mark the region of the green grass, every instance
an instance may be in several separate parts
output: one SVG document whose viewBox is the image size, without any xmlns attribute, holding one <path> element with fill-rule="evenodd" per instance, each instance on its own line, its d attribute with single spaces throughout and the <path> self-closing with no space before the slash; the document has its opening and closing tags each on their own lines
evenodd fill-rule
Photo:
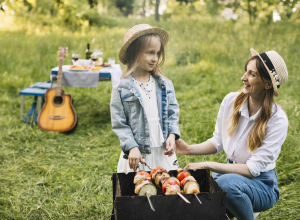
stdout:
<svg viewBox="0 0 300 220">
<path fill-rule="evenodd" d="M 22 123 L 19 118 L 20 104 L 19 91 L 35 82 L 48 80 L 51 68 L 57 65 L 57 51 L 59 46 L 64 45 L 69 46 L 69 52 L 64 64 L 70 64 L 71 54 L 77 52 L 83 57 L 87 42 L 91 43 L 92 48 L 103 48 L 105 60 L 112 56 L 117 58 L 124 34 L 132 25 L 149 21 L 125 20 L 120 27 L 95 29 L 89 31 L 72 33 L 64 30 L 31 32 L 0 30 L 0 116 L 0 219 L 100 219 L 111 214 L 112 207 L 112 193 L 111 176 L 116 170 L 120 150 L 118 137 L 111 130 L 109 105 L 111 89 L 111 82 L 99 82 L 98 88 L 73 88 L 65 87 L 65 91 L 73 96 L 75 109 L 79 118 L 79 126 L 74 134 L 68 135 L 41 131 L 36 125 Z M 166 52 L 166 62 L 162 70 L 173 82 L 180 107 L 180 128 L 183 139 L 189 144 L 199 143 L 211 137 L 220 104 L 225 95 L 230 92 L 239 90 L 242 85 L 240 79 L 244 71 L 244 63 L 250 55 L 250 46 L 258 51 L 277 50 L 285 60 L 289 71 L 289 81 L 279 89 L 280 97 L 276 100 L 285 109 L 290 123 L 288 136 L 283 146 L 276 168 L 278 175 L 281 194 L 280 200 L 268 211 L 262 213 L 257 219 L 300 219 L 300 191 L 299 159 L 300 151 L 300 123 L 299 68 L 300 58 L 299 51 L 300 35 L 297 25 L 289 23 L 276 23 L 269 26 L 250 26 L 246 24 L 209 20 L 191 20 L 180 19 L 161 23 L 158 25 L 167 30 L 171 36 Z M 226 157 L 222 152 L 219 156 L 178 156 L 180 166 L 184 167 L 188 162 L 211 160 L 225 163 Z M 25 97 L 25 111 L 29 110 L 33 97 Z M 42 209 L 36 209 L 41 203 Z"/>
</svg>

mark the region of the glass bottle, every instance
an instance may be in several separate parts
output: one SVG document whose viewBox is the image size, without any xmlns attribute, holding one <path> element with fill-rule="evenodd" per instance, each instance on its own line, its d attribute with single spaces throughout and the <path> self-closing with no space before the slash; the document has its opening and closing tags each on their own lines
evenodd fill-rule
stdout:
<svg viewBox="0 0 300 220">
<path fill-rule="evenodd" d="M 92 50 L 90 50 L 90 46 L 88 42 L 87 47 L 86 54 L 86 58 L 87 60 L 91 58 Z"/>
</svg>

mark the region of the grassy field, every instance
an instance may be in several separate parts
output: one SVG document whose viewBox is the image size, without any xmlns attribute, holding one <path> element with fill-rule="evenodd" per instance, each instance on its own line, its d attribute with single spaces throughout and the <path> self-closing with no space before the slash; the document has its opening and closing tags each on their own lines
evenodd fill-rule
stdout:
<svg viewBox="0 0 300 220">
<path fill-rule="evenodd" d="M 141 21 L 128 20 L 122 25 L 111 29 L 107 28 L 73 33 L 64 30 L 50 31 L 32 31 L 0 29 L 0 116 L 0 219 L 100 219 L 111 214 L 112 207 L 112 195 L 111 176 L 116 170 L 120 150 L 118 137 L 111 130 L 109 105 L 111 89 L 111 82 L 100 82 L 98 88 L 73 88 L 65 87 L 65 91 L 73 96 L 75 109 L 79 118 L 79 126 L 74 134 L 68 135 L 41 131 L 35 124 L 26 124 L 19 120 L 20 102 L 18 91 L 36 82 L 48 80 L 51 68 L 58 64 L 57 51 L 59 46 L 64 45 L 69 46 L 69 54 L 65 60 L 65 64 L 70 64 L 72 53 L 78 53 L 83 57 L 87 42 L 91 43 L 92 48 L 103 48 L 105 61 L 110 56 L 117 57 L 124 35 L 128 28 Z M 250 26 L 246 24 L 209 20 L 190 20 L 180 19 L 167 22 L 162 22 L 158 25 L 167 30 L 171 36 L 166 52 L 166 61 L 162 71 L 173 81 L 180 108 L 180 128 L 183 140 L 191 144 L 202 142 L 211 137 L 220 104 L 225 95 L 232 91 L 238 91 L 242 85 L 240 79 L 244 71 L 244 63 L 250 55 L 249 49 L 253 47 L 258 51 L 277 50 L 285 60 L 289 71 L 289 81 L 280 88 L 280 96 L 276 101 L 285 109 L 290 123 L 288 136 L 283 146 L 276 168 L 278 175 L 281 194 L 280 200 L 268 211 L 262 213 L 257 219 L 300 219 L 300 191 L 300 158 L 300 122 L 299 70 L 300 56 L 299 52 L 300 38 L 297 24 L 276 23 L 269 26 Z M 225 153 L 215 156 L 178 156 L 180 166 L 184 167 L 188 162 L 211 160 L 221 162 L 226 162 Z M 25 111 L 29 110 L 33 97 L 25 97 Z M 37 205 L 41 205 L 41 209 L 37 210 Z"/>
</svg>

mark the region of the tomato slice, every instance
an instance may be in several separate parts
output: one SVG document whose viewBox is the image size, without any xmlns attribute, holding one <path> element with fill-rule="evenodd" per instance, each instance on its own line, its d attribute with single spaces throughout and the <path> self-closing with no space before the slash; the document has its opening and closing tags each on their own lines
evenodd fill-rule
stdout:
<svg viewBox="0 0 300 220">
<path fill-rule="evenodd" d="M 188 176 L 192 176 L 191 175 L 188 171 L 180 171 L 182 172 L 178 173 L 177 177 L 180 182 L 185 178 Z"/>
</svg>

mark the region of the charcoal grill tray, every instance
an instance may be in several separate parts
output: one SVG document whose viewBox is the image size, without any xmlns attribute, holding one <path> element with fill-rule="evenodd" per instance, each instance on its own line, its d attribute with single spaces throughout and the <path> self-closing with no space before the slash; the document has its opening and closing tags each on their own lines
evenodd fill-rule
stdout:
<svg viewBox="0 0 300 220">
<path fill-rule="evenodd" d="M 146 196 L 137 196 L 134 192 L 134 186 L 133 181 L 135 173 L 128 173 L 127 175 L 123 173 L 114 173 L 112 177 L 113 183 L 113 200 L 114 214 L 111 218 L 111 220 L 158 220 L 162 219 L 167 220 L 197 220 L 201 219 L 206 220 L 225 220 L 227 194 L 217 184 L 210 175 L 209 170 L 201 169 L 202 170 L 190 171 L 191 175 L 196 179 L 200 186 L 201 193 L 197 195 L 202 202 L 202 206 L 194 195 L 183 195 L 192 203 L 190 204 L 186 203 L 177 195 L 164 196 L 162 190 L 157 187 L 157 195 L 150 198 L 155 210 L 155 213 L 151 209 Z M 177 171 L 170 171 L 171 176 L 177 176 Z"/>
</svg>

